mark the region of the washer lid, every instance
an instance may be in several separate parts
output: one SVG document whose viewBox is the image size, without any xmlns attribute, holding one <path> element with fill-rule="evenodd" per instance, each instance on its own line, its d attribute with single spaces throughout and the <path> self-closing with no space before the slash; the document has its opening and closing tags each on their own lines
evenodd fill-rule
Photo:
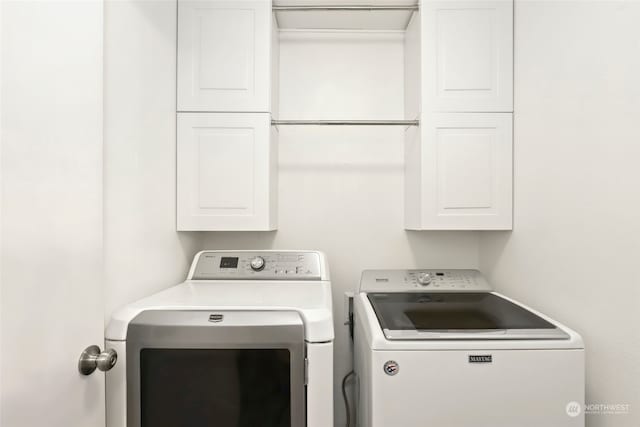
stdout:
<svg viewBox="0 0 640 427">
<path fill-rule="evenodd" d="M 520 306 L 492 293 L 369 293 L 367 295 L 387 339 L 417 339 L 569 339 L 568 335 L 551 323 Z"/>
</svg>

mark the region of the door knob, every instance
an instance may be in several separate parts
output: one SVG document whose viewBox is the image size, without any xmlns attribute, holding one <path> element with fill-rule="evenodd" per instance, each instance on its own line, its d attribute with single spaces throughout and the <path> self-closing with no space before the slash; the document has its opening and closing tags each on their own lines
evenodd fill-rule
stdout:
<svg viewBox="0 0 640 427">
<path fill-rule="evenodd" d="M 117 352 L 113 349 L 107 349 L 102 352 L 98 346 L 93 345 L 86 348 L 81 354 L 78 363 L 78 370 L 83 375 L 89 375 L 97 369 L 104 372 L 109 371 L 117 363 Z"/>
</svg>

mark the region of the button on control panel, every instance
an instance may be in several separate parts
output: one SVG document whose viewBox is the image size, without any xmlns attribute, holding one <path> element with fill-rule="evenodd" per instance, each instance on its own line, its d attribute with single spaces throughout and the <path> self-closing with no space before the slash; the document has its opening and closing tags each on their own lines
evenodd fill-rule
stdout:
<svg viewBox="0 0 640 427">
<path fill-rule="evenodd" d="M 433 280 L 433 277 L 431 273 L 427 272 L 421 272 L 423 273 L 419 273 L 416 279 L 416 280 L 418 284 L 423 286 L 427 286 L 431 284 Z"/>
<path fill-rule="evenodd" d="M 417 269 L 415 270 L 365 270 L 362 275 L 360 290 L 364 292 L 400 292 L 404 291 L 413 292 L 483 292 L 493 290 L 478 270 L 474 270 L 434 269 Z"/>
<path fill-rule="evenodd" d="M 252 258 L 250 262 L 250 266 L 253 271 L 261 271 L 263 270 L 265 266 L 265 262 L 264 258 L 260 256 L 255 256 L 257 257 Z"/>
<path fill-rule="evenodd" d="M 476 281 L 473 275 L 463 271 L 457 271 L 447 270 L 439 271 L 435 270 L 433 271 L 409 270 L 404 279 L 404 283 L 410 287 L 425 288 L 427 287 L 432 288 L 460 289 L 460 290 L 476 288 Z"/>
<path fill-rule="evenodd" d="M 321 280 L 321 255 L 317 252 L 288 252 L 266 251 L 255 252 L 237 251 L 206 251 L 200 254 L 190 280 L 216 280 L 220 279 L 253 280 Z"/>
</svg>

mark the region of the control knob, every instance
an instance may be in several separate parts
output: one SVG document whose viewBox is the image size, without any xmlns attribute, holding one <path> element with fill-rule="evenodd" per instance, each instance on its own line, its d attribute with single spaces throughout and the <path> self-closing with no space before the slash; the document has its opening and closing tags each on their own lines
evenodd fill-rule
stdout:
<svg viewBox="0 0 640 427">
<path fill-rule="evenodd" d="M 429 273 L 423 272 L 418 275 L 417 280 L 420 285 L 426 286 L 430 284 L 431 284 L 432 280 L 433 279 L 431 274 Z"/>
<path fill-rule="evenodd" d="M 250 262 L 250 266 L 253 271 L 261 271 L 263 270 L 265 266 L 265 261 L 263 257 L 258 256 L 253 258 Z"/>
</svg>

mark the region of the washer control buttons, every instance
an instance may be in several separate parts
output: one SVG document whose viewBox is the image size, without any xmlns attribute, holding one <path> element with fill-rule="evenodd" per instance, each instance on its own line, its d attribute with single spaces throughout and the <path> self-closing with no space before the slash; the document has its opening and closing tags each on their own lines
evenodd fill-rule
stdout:
<svg viewBox="0 0 640 427">
<path fill-rule="evenodd" d="M 424 272 L 426 273 L 421 273 L 419 274 L 417 279 L 419 284 L 425 286 L 430 285 L 433 279 L 432 274 Z"/>
<path fill-rule="evenodd" d="M 252 258 L 250 262 L 250 266 L 253 271 L 261 271 L 263 270 L 265 266 L 265 262 L 264 258 L 263 258 L 259 256 Z"/>
</svg>

